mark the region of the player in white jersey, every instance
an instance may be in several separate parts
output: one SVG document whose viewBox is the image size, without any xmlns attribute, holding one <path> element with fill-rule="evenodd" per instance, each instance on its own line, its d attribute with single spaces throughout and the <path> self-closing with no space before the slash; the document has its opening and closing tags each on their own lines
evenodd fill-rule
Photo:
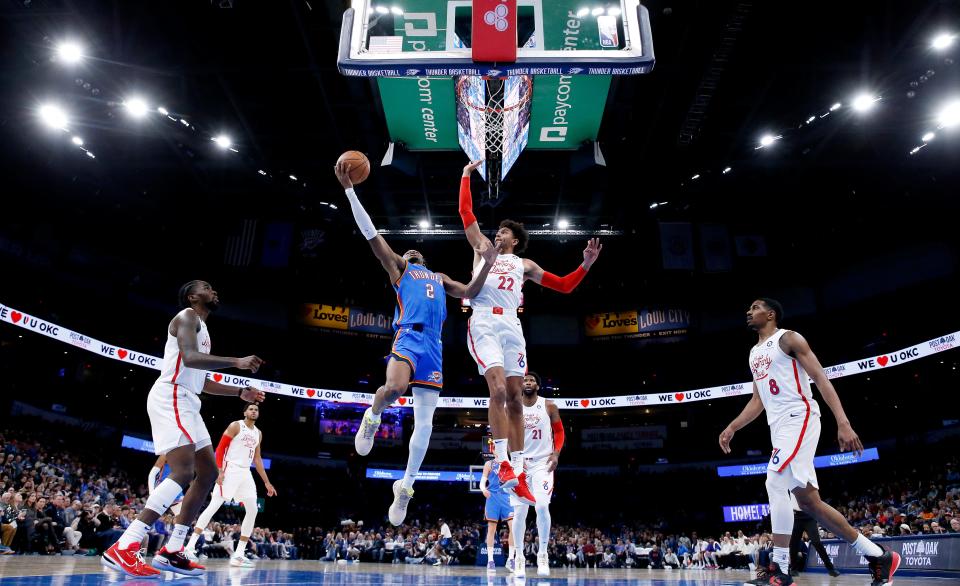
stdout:
<svg viewBox="0 0 960 586">
<path fill-rule="evenodd" d="M 749 364 L 753 377 L 753 396 L 738 417 L 720 434 L 719 443 L 724 453 L 731 453 L 730 443 L 735 433 L 766 411 L 774 449 L 767 467 L 767 487 L 774 544 L 770 565 L 766 568 L 759 568 L 757 578 L 748 584 L 773 584 L 787 586 L 793 582 L 789 572 L 789 545 L 793 528 L 794 515 L 789 492 L 793 493 L 799 506 L 828 530 L 847 541 L 860 554 L 867 558 L 873 577 L 873 586 L 891 583 L 900 562 L 900 556 L 871 542 L 848 523 L 842 514 L 821 500 L 813 461 L 820 433 L 820 408 L 811 393 L 808 372 L 837 421 L 839 444 L 842 450 L 863 451 L 862 443 L 852 428 L 836 391 L 807 342 L 799 333 L 778 328 L 783 316 L 782 306 L 774 299 L 760 298 L 752 303 L 747 313 L 747 325 L 758 333 L 758 342 L 751 351 Z"/>
<path fill-rule="evenodd" d="M 535 508 L 538 537 L 537 576 L 550 576 L 548 546 L 551 528 L 549 505 L 554 488 L 554 474 L 565 438 L 564 431 L 558 408 L 554 402 L 539 396 L 540 376 L 530 370 L 523 378 L 524 452 L 524 471 L 530 489 L 536 500 Z M 514 508 L 514 535 L 518 536 L 517 543 L 523 542 L 529 505 L 512 495 L 511 504 Z M 525 561 L 520 547 L 512 550 L 515 557 L 515 571 L 518 577 L 524 575 Z"/>
<path fill-rule="evenodd" d="M 206 378 L 204 371 L 234 368 L 256 372 L 264 361 L 255 356 L 235 358 L 210 355 L 210 337 L 205 323 L 209 316 L 220 305 L 216 291 L 206 281 L 190 281 L 179 289 L 179 303 L 184 309 L 173 318 L 168 326 L 160 376 L 149 393 L 147 403 L 155 452 L 166 456 L 171 472 L 154 489 L 137 519 L 130 524 L 118 541 L 105 552 L 101 559 L 103 565 L 132 576 L 156 578 L 163 569 L 190 576 L 202 574 L 205 569 L 183 556 L 183 543 L 202 506 L 206 495 L 215 482 L 218 473 L 210 438 L 200 414 L 200 393 L 238 397 L 247 402 L 262 402 L 264 392 L 252 388 L 228 386 Z M 181 492 L 184 500 L 171 538 L 155 556 L 152 567 L 146 564 L 140 555 L 140 545 L 148 529 L 170 506 Z"/>
<path fill-rule="evenodd" d="M 468 349 L 486 380 L 490 393 L 488 417 L 494 440 L 495 459 L 500 464 L 498 476 L 503 487 L 528 504 L 535 505 L 535 499 L 529 490 L 523 470 L 523 406 L 521 398 L 522 377 L 526 373 L 528 360 L 520 321 L 517 315 L 523 283 L 528 280 L 562 293 L 570 293 L 578 286 L 598 257 L 602 247 L 597 239 L 590 239 L 583 253 L 583 261 L 573 272 L 561 277 L 545 271 L 534 261 L 516 255 L 524 251 L 529 237 L 522 224 L 511 220 L 503 220 L 496 234 L 495 243 L 500 253 L 479 294 L 471 300 L 472 316 L 468 322 Z M 470 190 L 470 175 L 483 161 L 474 161 L 464 167 L 460 185 L 459 208 L 468 241 L 474 249 L 474 268 L 480 264 L 480 253 L 492 245 L 487 237 L 482 234 L 472 209 L 472 196 Z"/>
<path fill-rule="evenodd" d="M 197 559 L 196 544 L 213 517 L 224 502 L 233 501 L 242 504 L 245 511 L 238 544 L 231 556 L 230 565 L 240 567 L 252 567 L 253 563 L 245 556 L 246 548 L 254 527 L 257 514 L 257 490 L 250 467 L 255 466 L 269 497 L 276 496 L 276 490 L 270 482 L 263 464 L 261 453 L 262 434 L 255 424 L 259 417 L 259 405 L 249 403 L 243 411 L 244 419 L 232 422 L 224 432 L 216 450 L 215 457 L 220 472 L 213 490 L 210 503 L 200 516 L 185 550 L 187 558 Z"/>
</svg>

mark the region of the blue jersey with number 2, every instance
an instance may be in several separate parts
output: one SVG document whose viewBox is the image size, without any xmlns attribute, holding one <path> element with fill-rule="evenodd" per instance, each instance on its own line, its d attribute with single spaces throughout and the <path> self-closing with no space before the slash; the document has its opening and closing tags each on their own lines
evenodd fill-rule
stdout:
<svg viewBox="0 0 960 586">
<path fill-rule="evenodd" d="M 394 329 L 398 330 L 405 327 L 420 325 L 425 330 L 440 332 L 446 317 L 446 303 L 444 286 L 440 276 L 421 265 L 407 262 L 404 271 L 399 279 L 394 285 L 398 302 L 395 312 Z"/>
</svg>

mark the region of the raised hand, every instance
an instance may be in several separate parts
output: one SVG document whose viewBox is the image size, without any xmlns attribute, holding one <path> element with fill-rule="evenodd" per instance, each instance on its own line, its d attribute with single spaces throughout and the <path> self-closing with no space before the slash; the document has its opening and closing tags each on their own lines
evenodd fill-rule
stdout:
<svg viewBox="0 0 960 586">
<path fill-rule="evenodd" d="M 351 166 L 347 161 L 337 162 L 335 166 L 335 174 L 344 189 L 348 189 L 353 188 L 353 184 L 350 178 L 349 173 Z"/>
<path fill-rule="evenodd" d="M 245 387 L 241 390 L 240 397 L 241 399 L 248 403 L 255 403 L 259 404 L 265 400 L 265 394 L 263 391 L 250 387 Z"/>
<path fill-rule="evenodd" d="M 600 244 L 598 238 L 592 238 L 588 240 L 587 246 L 584 250 L 583 253 L 584 260 L 583 265 L 585 269 L 589 269 L 598 257 L 602 249 L 602 244 Z"/>
<path fill-rule="evenodd" d="M 478 160 L 468 163 L 463 169 L 463 177 L 469 177 L 475 169 L 476 170 L 483 162 L 483 160 Z"/>
<path fill-rule="evenodd" d="M 499 245 L 490 245 L 485 247 L 481 246 L 481 249 L 477 251 L 487 264 L 491 265 L 495 264 L 498 256 L 501 253 L 502 243 Z"/>
</svg>

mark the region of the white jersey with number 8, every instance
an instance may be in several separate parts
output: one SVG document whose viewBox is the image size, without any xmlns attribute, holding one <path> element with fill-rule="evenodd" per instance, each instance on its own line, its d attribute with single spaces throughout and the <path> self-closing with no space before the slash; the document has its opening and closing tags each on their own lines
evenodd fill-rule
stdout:
<svg viewBox="0 0 960 586">
<path fill-rule="evenodd" d="M 813 397 L 808 375 L 797 360 L 786 354 L 780 346 L 780 338 L 790 330 L 778 329 L 771 337 L 751 349 L 749 362 L 753 378 L 766 412 L 768 424 L 772 425 L 784 417 L 814 414 L 820 415 L 819 405 Z"/>
</svg>

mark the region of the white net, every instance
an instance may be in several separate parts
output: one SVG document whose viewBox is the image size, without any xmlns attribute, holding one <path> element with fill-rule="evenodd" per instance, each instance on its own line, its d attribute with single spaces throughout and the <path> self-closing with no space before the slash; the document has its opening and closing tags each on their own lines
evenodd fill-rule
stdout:
<svg viewBox="0 0 960 586">
<path fill-rule="evenodd" d="M 468 120 L 461 120 L 460 125 L 468 130 L 469 137 L 479 154 L 509 158 L 513 151 L 519 152 L 523 145 L 518 143 L 525 137 L 524 129 L 529 125 L 530 102 L 532 91 L 532 82 L 529 76 L 515 76 L 500 80 L 488 80 L 475 76 L 461 76 L 457 83 L 457 98 Z"/>
</svg>

